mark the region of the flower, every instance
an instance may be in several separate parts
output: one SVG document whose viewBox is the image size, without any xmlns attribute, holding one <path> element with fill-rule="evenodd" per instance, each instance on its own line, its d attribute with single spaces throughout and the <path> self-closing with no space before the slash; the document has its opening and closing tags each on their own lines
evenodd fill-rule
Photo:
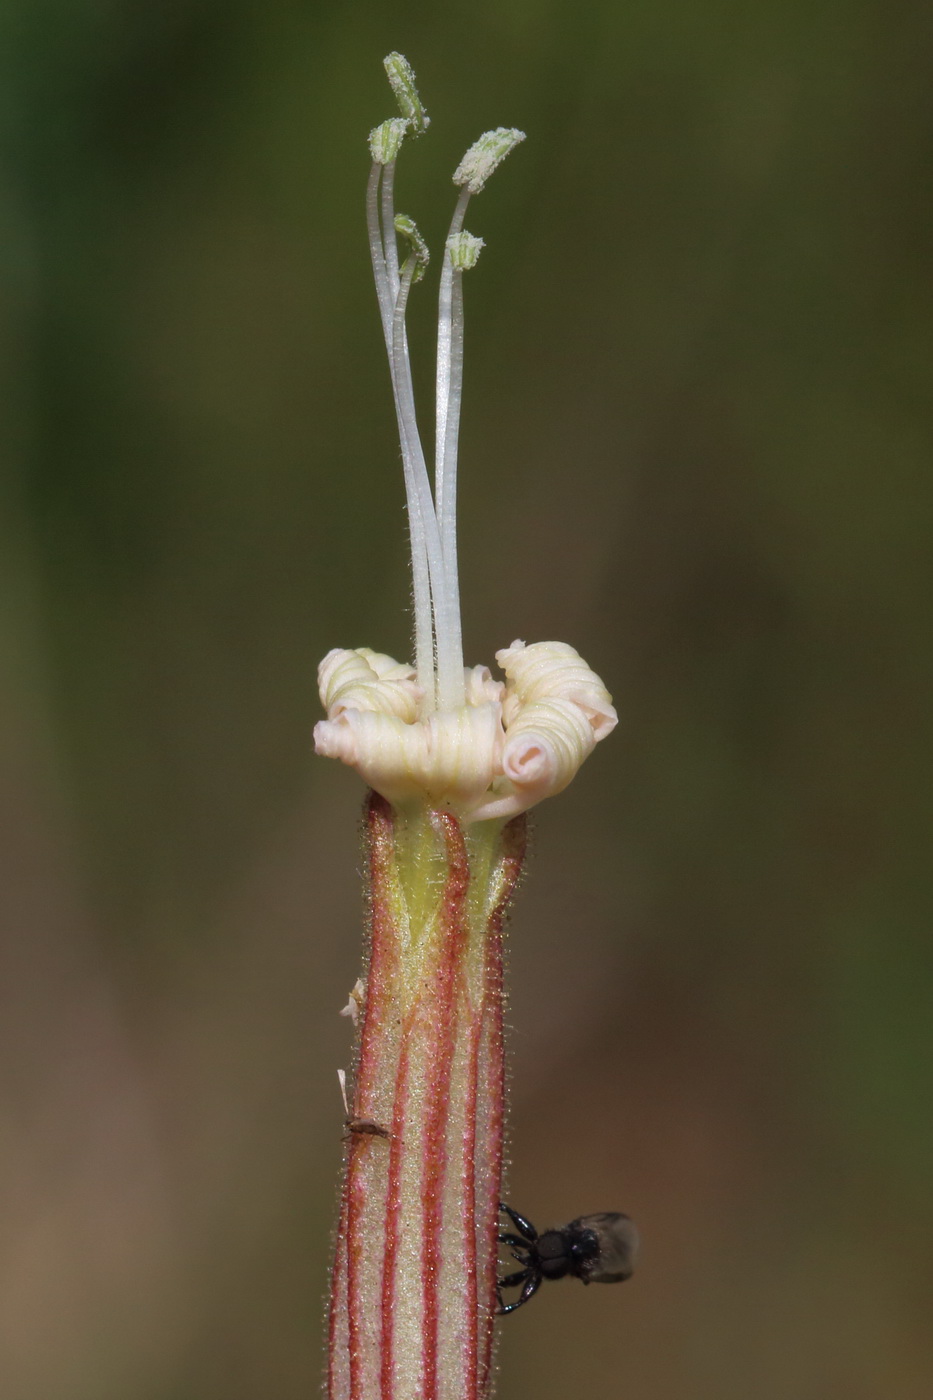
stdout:
<svg viewBox="0 0 933 1400">
<path fill-rule="evenodd" d="M 566 787 L 597 742 L 613 730 L 618 718 L 603 683 L 570 646 L 556 641 L 527 645 L 518 640 L 496 655 L 507 682 L 495 681 L 486 666 L 464 671 L 464 705 L 447 711 L 425 710 L 425 697 L 414 678 L 414 669 L 366 650 L 334 650 L 325 657 L 318 671 L 321 696 L 328 718 L 314 726 L 315 751 L 353 766 L 370 786 L 396 805 L 416 801 L 449 806 L 466 821 L 512 817 Z"/>
<path fill-rule="evenodd" d="M 406 138 L 423 132 L 428 124 L 407 60 L 393 53 L 385 65 L 402 114 L 378 126 L 369 136 L 373 164 L 367 200 L 370 249 L 398 420 L 410 527 L 415 623 L 415 662 L 412 666 L 366 648 L 331 650 L 319 665 L 319 690 L 327 718 L 314 727 L 315 752 L 355 767 L 370 787 L 397 806 L 418 803 L 447 808 L 468 822 L 508 819 L 566 787 L 595 745 L 613 729 L 618 719 L 606 687 L 572 647 L 563 642 L 515 643 L 495 655 L 506 681 L 495 680 L 487 666 L 463 667 L 456 541 L 456 480 L 463 355 L 462 275 L 476 264 L 483 242 L 463 229 L 467 204 L 525 135 L 512 127 L 486 132 L 470 148 L 452 176 L 460 191 L 444 250 L 439 297 L 434 484 L 430 483 L 416 418 L 405 318 L 410 288 L 422 277 L 428 258 L 427 247 L 412 220 L 394 211 L 394 164 Z M 410 251 L 400 266 L 397 239 L 404 238 Z"/>
<path fill-rule="evenodd" d="M 455 516 L 463 341 L 462 277 L 478 260 L 483 241 L 462 228 L 467 204 L 524 135 L 509 127 L 487 132 L 467 153 L 453 177 L 460 190 L 444 251 L 440 275 L 434 480 L 429 478 L 417 425 L 405 323 L 408 295 L 427 267 L 428 251 L 413 221 L 394 210 L 395 161 L 405 142 L 429 125 L 407 60 L 391 53 L 384 64 L 402 113 L 373 130 L 367 204 L 370 246 L 401 442 L 412 552 L 415 657 L 413 665 L 367 648 L 331 650 L 318 668 L 325 718 L 315 726 L 315 749 L 354 767 L 371 787 L 365 806 L 368 931 L 366 969 L 342 1013 L 360 1025 L 347 1108 L 346 1159 L 331 1285 L 328 1380 L 329 1400 L 409 1400 L 416 1395 L 469 1400 L 491 1396 L 494 1318 L 502 1303 L 498 1273 L 505 1109 L 503 934 L 508 908 L 522 869 L 527 837 L 526 809 L 567 785 L 588 753 L 617 723 L 610 695 L 574 649 L 563 642 L 513 643 L 495 656 L 504 680 L 482 665 L 465 668 L 462 655 Z"/>
</svg>

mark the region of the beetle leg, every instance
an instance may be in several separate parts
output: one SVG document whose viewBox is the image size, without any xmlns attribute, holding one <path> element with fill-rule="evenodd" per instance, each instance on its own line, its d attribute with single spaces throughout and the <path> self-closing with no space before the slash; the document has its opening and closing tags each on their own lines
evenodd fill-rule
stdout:
<svg viewBox="0 0 933 1400">
<path fill-rule="evenodd" d="M 526 1252 L 528 1251 L 528 1246 L 530 1242 L 509 1232 L 501 1232 L 498 1236 L 498 1240 L 500 1244 L 506 1244 L 514 1248 L 518 1248 Z"/>
<path fill-rule="evenodd" d="M 525 1218 L 508 1205 L 500 1202 L 500 1211 L 508 1215 L 519 1232 L 523 1235 L 526 1241 L 533 1242 L 537 1240 L 538 1236 L 535 1227 Z"/>
<path fill-rule="evenodd" d="M 540 1286 L 543 1277 L 540 1273 L 529 1270 L 519 1298 L 510 1304 L 503 1304 L 500 1296 L 500 1302 L 499 1313 L 504 1315 L 513 1312 L 529 1300 Z"/>
<path fill-rule="evenodd" d="M 541 1285 L 543 1275 L 536 1271 L 527 1279 L 519 1299 L 519 1304 L 524 1304 L 531 1298 Z"/>
</svg>

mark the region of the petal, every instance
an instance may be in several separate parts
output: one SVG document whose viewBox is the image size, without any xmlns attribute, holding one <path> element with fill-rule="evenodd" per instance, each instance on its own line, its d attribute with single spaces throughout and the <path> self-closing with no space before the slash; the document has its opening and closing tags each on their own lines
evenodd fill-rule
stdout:
<svg viewBox="0 0 933 1400">
<path fill-rule="evenodd" d="M 419 716 L 422 691 L 415 682 L 413 668 L 395 661 L 391 657 L 365 649 L 332 649 L 319 665 L 318 680 L 322 703 L 330 719 L 334 719 L 347 709 L 377 711 L 394 716 L 407 723 L 413 723 Z"/>
<path fill-rule="evenodd" d="M 501 703 L 506 690 L 505 683 L 493 679 L 489 666 L 477 665 L 464 671 L 465 690 L 467 704 L 474 706 L 491 703 Z"/>
<path fill-rule="evenodd" d="M 497 652 L 496 659 L 508 677 L 507 695 L 503 705 L 503 720 L 508 728 L 524 705 L 541 700 L 560 699 L 572 702 L 585 714 L 597 740 L 606 737 L 618 723 L 618 717 L 609 694 L 598 675 L 589 668 L 573 647 L 561 642 L 543 642 L 526 646 L 524 642 L 515 641 L 511 647 Z"/>
<path fill-rule="evenodd" d="M 371 710 L 343 709 L 335 718 L 317 723 L 314 733 L 316 752 L 339 759 L 356 769 L 366 783 L 393 803 L 425 798 L 466 811 L 484 795 L 500 768 L 503 736 L 497 703 L 432 714 L 416 723 L 407 723 L 393 715 Z"/>
</svg>

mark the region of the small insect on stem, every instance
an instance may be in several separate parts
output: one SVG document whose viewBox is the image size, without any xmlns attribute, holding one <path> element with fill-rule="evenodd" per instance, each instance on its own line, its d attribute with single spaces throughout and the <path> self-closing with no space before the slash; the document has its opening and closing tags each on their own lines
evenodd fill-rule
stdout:
<svg viewBox="0 0 933 1400">
<path fill-rule="evenodd" d="M 369 1136 L 390 1139 L 392 1135 L 389 1129 L 369 1118 L 351 1115 L 347 1099 L 346 1088 L 346 1072 L 342 1069 L 338 1069 L 337 1073 L 346 1115 L 345 1124 L 344 1140 L 349 1140 L 354 1136 Z"/>
<path fill-rule="evenodd" d="M 580 1217 L 561 1227 L 555 1227 L 539 1234 L 531 1223 L 503 1202 L 499 1210 L 508 1216 L 518 1233 L 500 1231 L 498 1241 L 507 1246 L 522 1268 L 498 1279 L 499 1314 L 510 1314 L 530 1299 L 545 1279 L 556 1279 L 569 1275 L 579 1278 L 584 1284 L 624 1281 L 632 1276 L 638 1245 L 638 1232 L 630 1217 L 618 1212 L 604 1212 Z M 514 1287 L 521 1289 L 517 1300 L 506 1304 L 502 1296 L 502 1289 Z"/>
<path fill-rule="evenodd" d="M 349 994 L 347 1005 L 340 1010 L 339 1015 L 350 1018 L 355 1029 L 358 1025 L 360 1013 L 365 1004 L 366 986 L 362 979 L 358 978 Z"/>
</svg>

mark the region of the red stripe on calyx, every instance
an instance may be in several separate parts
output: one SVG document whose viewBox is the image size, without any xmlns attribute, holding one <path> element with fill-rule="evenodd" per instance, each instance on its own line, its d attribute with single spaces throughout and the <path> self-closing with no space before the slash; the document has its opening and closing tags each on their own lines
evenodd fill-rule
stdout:
<svg viewBox="0 0 933 1400">
<path fill-rule="evenodd" d="M 499 1204 L 502 1194 L 502 1171 L 505 1107 L 503 932 L 507 913 L 522 871 L 527 844 L 527 821 L 523 813 L 509 822 L 502 832 L 500 855 L 490 886 L 492 905 L 485 927 L 482 1006 L 478 1044 L 477 1099 L 476 1107 L 477 1141 L 484 1149 L 483 1170 L 477 1170 L 475 1209 L 476 1273 L 478 1291 L 476 1365 L 476 1397 L 487 1397 L 492 1383 L 493 1329 L 497 1303 L 497 1273 Z"/>
<path fill-rule="evenodd" d="M 431 823 L 445 844 L 448 870 L 437 923 L 439 945 L 433 989 L 427 1000 L 425 1026 L 430 1038 L 431 1074 L 425 1101 L 425 1152 L 422 1278 L 424 1318 L 424 1400 L 438 1400 L 438 1363 L 439 1283 L 443 1261 L 444 1190 L 447 1161 L 447 1124 L 450 1111 L 450 1089 L 457 1023 L 458 980 L 463 976 L 463 954 L 466 944 L 465 904 L 469 890 L 469 863 L 461 826 L 449 812 L 432 812 Z"/>
</svg>

